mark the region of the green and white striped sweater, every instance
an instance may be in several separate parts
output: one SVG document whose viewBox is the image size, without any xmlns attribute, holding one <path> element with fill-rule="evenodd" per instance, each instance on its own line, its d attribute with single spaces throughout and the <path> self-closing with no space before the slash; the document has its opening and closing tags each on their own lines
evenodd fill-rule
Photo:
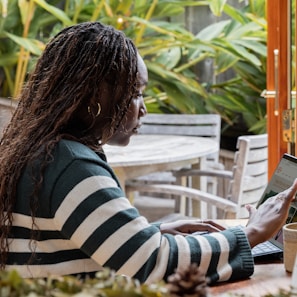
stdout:
<svg viewBox="0 0 297 297">
<path fill-rule="evenodd" d="M 103 266 L 112 268 L 120 274 L 124 274 L 138 279 L 142 282 L 152 283 L 165 278 L 174 272 L 175 267 L 185 267 L 192 262 L 197 262 L 203 271 L 207 272 L 212 282 L 223 281 L 234 279 L 246 278 L 252 274 L 254 266 L 249 244 L 243 231 L 239 227 L 208 235 L 186 236 L 165 234 L 161 234 L 158 226 L 147 222 L 130 203 L 124 194 L 115 175 L 103 156 L 99 156 L 87 147 L 74 141 L 62 140 L 58 144 L 53 156 L 53 161 L 46 169 L 43 188 L 39 196 L 39 203 L 35 223 L 39 231 L 38 239 L 30 242 L 30 233 L 32 226 L 29 198 L 33 189 L 30 169 L 26 169 L 23 174 L 18 185 L 17 193 L 17 201 L 13 217 L 13 233 L 7 265 L 7 269 L 16 269 L 24 277 L 45 277 L 52 274 L 59 275 L 77 274 L 81 275 L 90 274 L 99 270 Z"/>
</svg>

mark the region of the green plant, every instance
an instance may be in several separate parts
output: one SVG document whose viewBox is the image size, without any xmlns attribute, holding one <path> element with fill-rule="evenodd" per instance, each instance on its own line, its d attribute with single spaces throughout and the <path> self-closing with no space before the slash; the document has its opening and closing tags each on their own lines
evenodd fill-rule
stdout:
<svg viewBox="0 0 297 297">
<path fill-rule="evenodd" d="M 63 27 L 80 22 L 98 20 L 122 30 L 134 40 L 147 65 L 149 73 L 149 84 L 146 90 L 145 99 L 149 112 L 180 113 L 204 113 L 215 112 L 221 114 L 225 122 L 230 126 L 238 122 L 239 115 L 243 115 L 244 120 L 248 128 L 255 133 L 263 132 L 265 125 L 265 101 L 258 96 L 265 87 L 265 47 L 266 29 L 263 4 L 266 0 L 250 0 L 249 5 L 237 10 L 222 0 L 199 0 L 195 1 L 177 0 L 173 1 L 165 0 L 63 0 L 9 0 L 0 0 L 1 17 L 0 22 L 0 96 L 8 97 L 17 95 L 36 59 L 42 51 L 48 39 Z M 181 15 L 187 10 L 196 6 L 208 6 L 217 17 L 224 13 L 229 16 L 229 20 L 221 21 L 202 30 L 196 36 L 189 31 L 182 22 L 173 21 L 173 18 Z M 214 66 L 214 77 L 216 78 L 227 71 L 234 71 L 234 77 L 226 81 L 199 81 L 194 66 L 206 59 L 212 59 Z"/>
<path fill-rule="evenodd" d="M 151 76 L 151 87 L 148 92 L 157 98 L 163 98 L 159 91 L 154 92 L 153 87 L 157 83 L 152 80 L 160 79 L 160 83 L 165 80 L 171 79 L 175 84 L 187 83 L 189 90 L 206 94 L 196 80 L 178 73 L 172 70 L 172 65 L 168 65 L 168 52 L 174 52 L 174 61 L 179 59 L 185 43 L 193 38 L 190 32 L 184 29 L 182 24 L 171 23 L 163 18 L 168 17 L 182 13 L 186 6 L 196 5 L 194 1 L 179 1 L 153 0 L 149 1 L 143 0 L 125 1 L 83 0 L 79 1 L 71 0 L 63 1 L 25 0 L 13 0 L 8 2 L 0 0 L 2 14 L 0 22 L 0 66 L 2 73 L 1 96 L 15 96 L 25 79 L 25 75 L 34 61 L 32 57 L 39 57 L 45 43 L 49 38 L 63 27 L 84 21 L 93 21 L 98 20 L 122 30 L 134 40 L 147 63 Z"/>
<path fill-rule="evenodd" d="M 221 21 L 206 28 L 197 34 L 197 38 L 204 41 L 214 61 L 214 68 L 215 76 L 218 77 L 227 71 L 232 70 L 234 75 L 231 79 L 215 82 L 209 85 L 210 92 L 208 98 L 214 110 L 221 114 L 227 123 L 232 124 L 241 115 L 250 132 L 257 133 L 265 133 L 266 129 L 266 104 L 265 99 L 260 97 L 261 92 L 266 88 L 266 49 L 267 27 L 265 16 L 265 0 L 250 0 L 249 5 L 240 9 L 236 9 L 227 4 L 223 5 L 219 11 L 223 12 L 229 16 L 228 21 Z M 193 56 L 197 55 L 194 51 Z"/>
<path fill-rule="evenodd" d="M 82 280 L 72 276 L 55 277 L 51 276 L 46 279 L 23 279 L 16 271 L 4 272 L 0 272 L 0 296 L 5 297 L 69 297 L 73 296 L 98 297 L 169 297 L 168 291 L 163 282 L 157 284 L 149 285 L 140 284 L 137 280 L 128 277 L 117 275 L 112 271 L 108 269 L 106 269 L 97 273 L 95 278 Z"/>
<path fill-rule="evenodd" d="M 170 287 L 163 282 L 155 283 L 149 285 L 141 284 L 136 280 L 123 276 L 115 275 L 113 270 L 105 269 L 97 273 L 95 278 L 89 279 L 81 280 L 73 276 L 63 276 L 59 277 L 49 276 L 48 278 L 32 279 L 24 279 L 15 271 L 0 271 L 0 296 L 3 297 L 158 297 L 185 296 L 182 292 L 170 294 Z M 281 290 L 274 294 L 268 294 L 262 296 L 264 297 L 292 297 L 296 296 L 293 291 L 289 292 L 284 290 Z M 226 292 L 221 297 L 252 297 L 248 295 L 237 294 Z M 197 294 L 187 296 L 205 296 L 205 294 Z"/>
</svg>

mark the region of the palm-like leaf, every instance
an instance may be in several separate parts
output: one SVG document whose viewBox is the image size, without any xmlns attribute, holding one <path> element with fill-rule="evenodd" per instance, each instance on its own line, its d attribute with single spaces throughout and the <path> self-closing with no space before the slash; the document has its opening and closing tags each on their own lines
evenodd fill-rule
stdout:
<svg viewBox="0 0 297 297">
<path fill-rule="evenodd" d="M 15 77 L 16 58 L 23 48 L 30 56 L 34 55 L 38 56 L 47 40 L 65 26 L 85 21 L 94 21 L 98 20 L 122 30 L 136 42 L 138 48 L 148 67 L 150 81 L 146 92 L 147 96 L 146 100 L 149 111 L 160 112 L 177 112 L 194 113 L 217 112 L 221 113 L 226 122 L 230 124 L 236 121 L 238 113 L 242 113 L 247 125 L 255 132 L 262 131 L 265 117 L 265 105 L 261 100 L 255 99 L 265 87 L 266 39 L 265 0 L 250 0 L 250 5 L 241 9 L 235 8 L 228 4 L 226 0 L 198 0 L 194 1 L 178 0 L 129 0 L 125 1 L 113 0 L 71 0 L 65 1 L 53 0 L 49 1 L 41 0 L 10 0 L 7 9 L 7 16 L 0 18 L 0 66 L 3 70 L 4 80 L 1 96 L 10 96 L 13 92 Z M 171 17 L 176 16 L 195 6 L 208 6 L 217 18 L 223 14 L 230 16 L 228 20 L 220 21 L 203 29 L 195 36 L 180 23 L 170 21 Z M 200 81 L 195 70 L 196 65 L 207 60 L 212 61 L 214 80 L 205 82 Z M 235 74 L 233 79 L 228 79 L 223 82 L 217 79 L 223 74 L 230 71 Z M 28 68 L 33 63 L 30 57 Z M 28 32 L 26 33 L 25 24 L 27 24 Z"/>
</svg>

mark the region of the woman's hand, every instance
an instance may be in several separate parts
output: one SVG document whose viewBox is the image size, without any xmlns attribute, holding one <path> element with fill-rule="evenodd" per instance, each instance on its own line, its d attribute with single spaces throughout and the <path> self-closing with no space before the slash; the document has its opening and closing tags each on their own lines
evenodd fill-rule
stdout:
<svg viewBox="0 0 297 297">
<path fill-rule="evenodd" d="M 226 228 L 218 224 L 211 220 L 178 220 L 178 221 L 166 223 L 162 223 L 160 226 L 160 229 L 163 234 L 167 233 L 175 235 L 179 234 L 180 235 L 188 235 L 197 232 L 217 232 L 225 229 Z"/>
<path fill-rule="evenodd" d="M 260 243 L 269 239 L 275 235 L 282 227 L 285 223 L 287 218 L 291 202 L 294 200 L 297 190 L 297 178 L 294 182 L 290 188 L 268 199 L 262 204 L 260 205 L 258 209 L 249 205 L 247 206 L 250 216 L 248 223 L 245 229 L 246 234 L 252 248 L 253 247 Z"/>
</svg>

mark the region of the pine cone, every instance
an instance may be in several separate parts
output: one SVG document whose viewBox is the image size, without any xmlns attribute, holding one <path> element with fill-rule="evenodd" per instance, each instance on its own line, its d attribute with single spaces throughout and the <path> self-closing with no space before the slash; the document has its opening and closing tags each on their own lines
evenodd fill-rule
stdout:
<svg viewBox="0 0 297 297">
<path fill-rule="evenodd" d="M 207 297 L 208 294 L 207 289 L 207 281 L 204 273 L 200 271 L 196 263 L 192 263 L 187 269 L 181 270 L 176 270 L 175 273 L 168 277 L 168 289 L 171 297 Z"/>
</svg>

